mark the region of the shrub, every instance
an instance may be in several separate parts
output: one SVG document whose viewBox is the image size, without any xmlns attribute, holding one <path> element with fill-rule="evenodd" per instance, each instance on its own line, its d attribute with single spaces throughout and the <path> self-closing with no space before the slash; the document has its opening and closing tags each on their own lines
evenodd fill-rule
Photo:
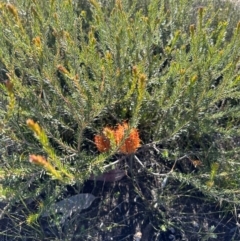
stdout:
<svg viewBox="0 0 240 241">
<path fill-rule="evenodd" d="M 54 200 L 62 198 L 68 185 L 82 186 L 91 175 L 106 171 L 114 156 L 120 155 L 125 141 L 130 140 L 131 130 L 138 130 L 143 145 L 132 156 L 147 149 L 157 150 L 160 154 L 159 163 L 162 159 L 169 161 L 173 171 L 162 175 L 185 183 L 189 183 L 211 198 L 225 201 L 232 208 L 232 203 L 238 206 L 239 167 L 237 163 L 239 156 L 238 140 L 239 136 L 239 71 L 240 23 L 233 19 L 228 19 L 228 13 L 234 9 L 232 5 L 220 2 L 225 7 L 217 9 L 216 4 L 211 3 L 182 0 L 176 1 L 162 1 L 158 0 L 146 1 L 127 0 L 105 1 L 90 0 L 82 4 L 70 0 L 62 1 L 38 1 L 20 0 L 13 4 L 0 2 L 1 49 L 0 53 L 1 71 L 1 144 L 6 148 L 1 148 L 1 194 L 12 206 L 21 201 L 26 207 L 25 218 L 31 226 L 36 222 L 40 215 Z M 123 141 L 118 141 L 106 152 L 98 153 L 93 139 L 102 135 L 101 131 L 108 126 L 120 126 L 124 122 L 128 123 L 124 133 Z M 27 205 L 30 199 L 36 201 L 40 196 L 42 201 L 37 214 Z M 194 165 L 199 171 L 193 173 L 186 169 L 180 171 L 180 160 Z M 148 173 L 155 175 L 154 170 L 145 167 Z"/>
</svg>

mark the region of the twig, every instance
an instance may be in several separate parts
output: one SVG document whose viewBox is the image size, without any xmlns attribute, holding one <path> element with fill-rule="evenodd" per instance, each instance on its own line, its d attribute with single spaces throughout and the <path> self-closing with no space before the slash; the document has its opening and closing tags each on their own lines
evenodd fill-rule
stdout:
<svg viewBox="0 0 240 241">
<path fill-rule="evenodd" d="M 125 159 L 125 156 L 119 159 L 104 166 L 103 168 L 107 168 L 119 163 L 121 161 Z"/>
<path fill-rule="evenodd" d="M 177 162 L 178 161 L 188 157 L 187 155 L 183 155 L 185 156 L 178 158 L 180 159 L 176 159 L 173 165 L 173 166 L 169 172 L 164 174 L 157 173 L 151 172 L 152 175 L 162 177 L 168 176 L 172 173 L 173 173 L 175 167 Z M 134 157 L 137 161 L 144 169 L 148 170 L 139 159 L 135 154 Z"/>
</svg>

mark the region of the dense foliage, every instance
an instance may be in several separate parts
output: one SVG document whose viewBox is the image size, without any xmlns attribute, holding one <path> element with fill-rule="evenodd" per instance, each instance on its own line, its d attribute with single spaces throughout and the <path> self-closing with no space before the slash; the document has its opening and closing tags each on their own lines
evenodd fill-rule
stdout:
<svg viewBox="0 0 240 241">
<path fill-rule="evenodd" d="M 240 169 L 238 163 L 240 151 L 239 147 L 240 79 L 239 56 L 240 40 L 240 23 L 234 5 L 222 2 L 214 3 L 210 1 L 168 0 L 139 1 L 135 0 L 98 1 L 94 0 L 85 1 L 57 0 L 41 1 L 19 0 L 12 3 L 0 1 L 0 118 L 0 165 L 1 198 L 8 203 L 8 208 L 21 202 L 26 209 L 23 222 L 33 225 L 52 202 L 62 199 L 69 185 L 81 188 L 91 175 L 102 173 L 113 167 L 112 161 L 124 157 L 129 158 L 132 164 L 139 162 L 148 174 L 167 180 L 178 180 L 182 185 L 190 184 L 208 197 L 225 203 L 227 210 L 234 210 L 239 204 Z M 103 136 L 102 130 L 108 130 L 122 123 L 128 123 L 119 141 L 112 144 L 111 130 L 108 134 L 108 151 L 99 153 L 95 141 L 96 137 Z M 141 158 L 148 149 L 157 152 L 159 156 L 158 162 L 165 163 L 171 170 L 165 173 L 156 173 L 153 166 L 144 164 Z M 138 142 L 133 152 L 123 151 L 124 140 L 129 140 L 133 129 L 141 139 L 141 147 Z M 37 212 L 28 207 L 29 200 L 35 200 L 41 198 Z"/>
</svg>

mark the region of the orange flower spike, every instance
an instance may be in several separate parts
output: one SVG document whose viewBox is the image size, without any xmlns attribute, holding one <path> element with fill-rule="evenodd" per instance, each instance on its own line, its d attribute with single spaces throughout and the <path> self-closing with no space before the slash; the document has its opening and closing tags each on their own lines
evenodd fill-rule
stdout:
<svg viewBox="0 0 240 241">
<path fill-rule="evenodd" d="M 120 152 L 124 153 L 125 154 L 130 154 L 136 152 L 137 148 L 140 147 L 140 140 L 138 131 L 135 128 L 131 130 L 129 135 L 125 140 L 120 147 Z M 119 124 L 117 129 L 115 132 L 115 136 L 117 145 L 120 145 L 124 137 L 125 132 L 130 128 L 126 122 L 121 125 Z"/>
<path fill-rule="evenodd" d="M 140 145 L 140 141 L 139 134 L 137 130 L 138 129 L 132 129 L 128 138 L 126 139 L 124 145 L 125 143 L 125 148 L 126 154 L 128 154 L 135 153 L 138 147 L 139 149 Z"/>
<path fill-rule="evenodd" d="M 110 142 L 110 144 L 111 148 L 115 148 L 116 147 L 116 143 L 115 132 L 114 130 L 108 127 L 105 127 L 103 130 L 103 134 Z"/>
<path fill-rule="evenodd" d="M 58 65 L 57 68 L 61 73 L 68 75 L 69 73 L 69 72 L 64 66 L 60 65 Z"/>
<path fill-rule="evenodd" d="M 29 161 L 34 164 L 44 167 L 45 169 L 46 170 L 56 177 L 57 179 L 61 180 L 62 178 L 61 176 L 55 169 L 45 158 L 45 157 L 38 155 L 29 155 Z"/>
<path fill-rule="evenodd" d="M 119 146 L 122 153 L 123 152 L 124 154 L 125 150 L 125 145 L 126 144 L 122 143 L 124 136 L 125 130 L 127 129 L 126 125 L 124 128 L 124 125 L 120 125 L 120 123 L 115 131 L 115 138 L 117 146 Z"/>
<path fill-rule="evenodd" d="M 127 124 L 125 123 L 123 123 L 127 125 L 124 125 L 126 126 L 118 124 L 118 126 L 115 132 L 115 136 L 116 144 L 119 145 L 120 145 L 124 136 L 125 129 L 126 131 L 128 128 Z"/>
<path fill-rule="evenodd" d="M 109 151 L 110 147 L 110 143 L 109 139 L 102 135 L 95 135 L 94 140 L 96 146 L 99 152 L 105 152 Z"/>
<path fill-rule="evenodd" d="M 6 8 L 10 11 L 8 12 L 12 12 L 10 13 L 16 18 L 14 19 L 18 20 L 18 11 L 16 7 L 12 4 L 8 3 L 7 5 L 6 3 Z"/>
<path fill-rule="evenodd" d="M 38 165 L 42 166 L 46 166 L 48 163 L 44 157 L 39 155 L 29 155 L 29 160 L 30 162 L 35 164 Z"/>
<path fill-rule="evenodd" d="M 103 129 L 103 134 L 109 139 L 114 139 L 114 130 L 110 129 L 112 128 L 106 127 Z"/>
<path fill-rule="evenodd" d="M 41 129 L 39 125 L 37 124 L 39 123 L 35 123 L 32 119 L 28 119 L 27 122 L 28 127 L 33 130 L 36 134 L 38 137 L 41 133 Z"/>
<path fill-rule="evenodd" d="M 122 124 L 118 124 L 118 125 L 115 131 L 111 128 L 105 127 L 103 131 L 103 135 L 97 135 L 94 137 L 94 141 L 97 147 L 97 148 L 100 152 L 104 152 L 109 151 L 110 148 L 116 148 L 116 146 L 119 146 L 120 153 L 129 154 L 136 152 L 137 148 L 140 147 L 140 140 L 138 131 L 135 128 L 131 130 L 128 137 L 124 136 L 127 132 L 129 128 L 128 124 L 125 122 Z M 124 138 L 125 137 L 125 140 L 123 140 Z"/>
<path fill-rule="evenodd" d="M 38 36 L 36 36 L 36 37 L 32 39 L 32 43 L 37 47 L 41 47 L 41 38 Z"/>
</svg>

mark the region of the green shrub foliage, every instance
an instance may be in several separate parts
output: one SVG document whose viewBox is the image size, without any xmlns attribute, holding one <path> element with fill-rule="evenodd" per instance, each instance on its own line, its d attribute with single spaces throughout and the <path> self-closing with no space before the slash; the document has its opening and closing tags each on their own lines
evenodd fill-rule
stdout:
<svg viewBox="0 0 240 241">
<path fill-rule="evenodd" d="M 38 1 L 32 0 L 19 0 L 12 3 L 0 1 L 0 117 L 0 156 L 1 164 L 0 177 L 2 197 L 12 203 L 21 200 L 25 203 L 29 198 L 35 198 L 44 193 L 47 198 L 46 204 L 60 197 L 67 185 L 80 185 L 93 173 L 103 172 L 106 165 L 117 150 L 99 154 L 94 143 L 94 135 L 101 132 L 104 126 L 113 126 L 126 120 L 132 128 L 138 128 L 143 145 L 138 151 L 157 148 L 162 154 L 159 161 L 163 158 L 174 161 L 186 155 L 186 161 L 197 159 L 202 165 L 197 173 L 183 173 L 173 170 L 172 177 L 182 182 L 190 183 L 208 195 L 225 200 L 231 199 L 238 203 L 235 190 L 239 187 L 240 173 L 238 162 L 239 156 L 239 125 L 240 71 L 239 67 L 240 25 L 236 15 L 229 20 L 228 16 L 235 8 L 230 4 L 221 2 L 217 4 L 210 1 L 168 0 L 139 1 L 135 0 L 98 1 L 94 0 L 85 1 L 55 0 Z M 47 158 L 53 167 L 39 166 L 29 162 L 29 155 L 38 155 Z M 32 120 L 38 127 L 28 126 L 26 121 Z M 35 215 L 28 218 L 29 223 L 33 222 Z"/>
</svg>

